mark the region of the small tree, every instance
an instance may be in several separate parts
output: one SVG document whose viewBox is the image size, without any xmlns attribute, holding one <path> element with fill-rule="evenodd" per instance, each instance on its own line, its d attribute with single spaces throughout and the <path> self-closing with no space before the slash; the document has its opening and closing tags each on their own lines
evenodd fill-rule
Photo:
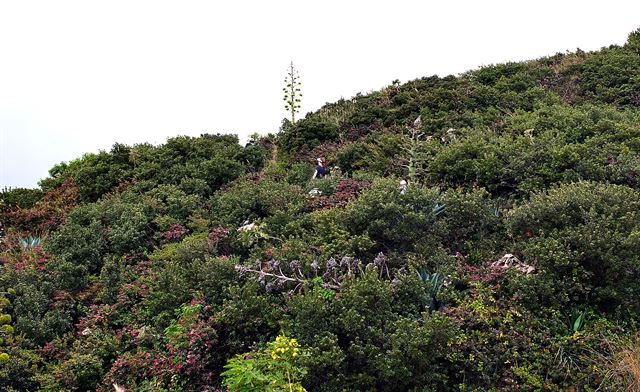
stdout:
<svg viewBox="0 0 640 392">
<path fill-rule="evenodd" d="M 283 89 L 285 105 L 285 109 L 291 114 L 291 122 L 295 124 L 295 117 L 296 113 L 299 113 L 301 99 L 302 95 L 300 87 L 299 75 L 292 62 L 291 62 L 284 81 L 286 85 Z"/>
</svg>

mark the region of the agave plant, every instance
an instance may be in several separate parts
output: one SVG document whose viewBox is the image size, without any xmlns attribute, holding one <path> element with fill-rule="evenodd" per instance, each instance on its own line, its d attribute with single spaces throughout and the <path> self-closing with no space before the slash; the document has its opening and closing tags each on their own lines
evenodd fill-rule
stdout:
<svg viewBox="0 0 640 392">
<path fill-rule="evenodd" d="M 580 332 L 584 327 L 585 322 L 586 318 L 586 311 L 582 311 L 582 312 L 575 313 L 572 318 L 571 326 L 572 332 L 577 333 L 575 332 Z"/>
<path fill-rule="evenodd" d="M 20 244 L 25 250 L 29 248 L 38 247 L 41 243 L 41 237 L 36 237 L 30 236 L 25 239 L 26 238 L 21 238 L 18 240 Z"/>
<path fill-rule="evenodd" d="M 445 205 L 437 204 L 433 207 L 433 208 L 432 212 L 435 218 L 436 217 L 440 215 L 440 214 L 444 212 L 446 208 Z"/>
<path fill-rule="evenodd" d="M 427 293 L 427 298 L 429 298 L 429 305 L 424 307 L 429 309 L 429 313 L 442 309 L 443 303 L 437 298 L 444 284 L 444 280 L 441 274 L 437 273 L 429 274 L 425 269 L 417 271 L 418 276 L 422 282 L 429 285 L 430 289 Z"/>
</svg>

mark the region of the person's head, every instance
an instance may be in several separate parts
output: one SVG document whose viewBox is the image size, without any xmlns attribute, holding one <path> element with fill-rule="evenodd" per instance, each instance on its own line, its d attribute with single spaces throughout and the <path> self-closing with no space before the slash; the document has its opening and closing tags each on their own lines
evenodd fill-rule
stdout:
<svg viewBox="0 0 640 392">
<path fill-rule="evenodd" d="M 317 157 L 317 161 L 318 165 L 322 166 L 324 167 L 326 163 L 326 161 L 323 157 L 319 157 L 318 159 Z"/>
</svg>

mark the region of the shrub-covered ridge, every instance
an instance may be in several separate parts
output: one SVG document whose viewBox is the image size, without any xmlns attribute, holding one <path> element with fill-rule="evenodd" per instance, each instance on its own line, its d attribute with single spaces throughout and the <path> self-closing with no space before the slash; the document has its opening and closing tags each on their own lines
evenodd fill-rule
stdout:
<svg viewBox="0 0 640 392">
<path fill-rule="evenodd" d="M 640 346 L 638 336 L 640 282 L 640 94 L 640 32 L 635 31 L 625 45 L 486 67 L 457 76 L 427 77 L 327 105 L 294 123 L 284 120 L 281 131 L 242 148 L 235 136 L 172 137 L 164 145 L 121 145 L 54 166 L 38 190 L 6 189 L 0 194 L 0 383 L 6 391 L 110 391 L 114 384 L 131 391 L 305 390 L 314 391 L 432 391 L 637 390 L 640 384 Z M 316 157 L 327 157 L 332 175 L 311 180 Z"/>
</svg>

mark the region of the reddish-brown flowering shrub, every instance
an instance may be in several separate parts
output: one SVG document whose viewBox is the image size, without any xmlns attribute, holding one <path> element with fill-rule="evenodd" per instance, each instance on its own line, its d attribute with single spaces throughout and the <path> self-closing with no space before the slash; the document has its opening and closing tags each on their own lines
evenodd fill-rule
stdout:
<svg viewBox="0 0 640 392">
<path fill-rule="evenodd" d="M 339 206 L 344 206 L 350 200 L 357 197 L 361 192 L 371 187 L 371 182 L 363 180 L 347 179 L 341 179 L 336 187 L 336 191 L 334 195 L 335 204 Z"/>
<path fill-rule="evenodd" d="M 105 378 L 110 383 L 117 383 L 124 386 L 133 386 L 138 385 L 145 380 L 154 379 L 157 383 L 169 388 L 177 383 L 186 384 L 190 386 L 189 390 L 210 390 L 215 384 L 219 373 L 215 370 L 222 366 L 222 359 L 217 355 L 216 346 L 218 342 L 217 334 L 212 326 L 212 321 L 208 315 L 210 308 L 200 301 L 194 301 L 181 307 L 180 314 L 164 331 L 165 344 L 163 350 L 147 350 L 143 348 L 152 342 L 145 342 L 143 334 L 148 335 L 143 328 L 133 328 L 125 327 L 119 335 L 119 339 L 126 339 L 136 343 L 138 349 L 121 356 L 114 362 Z"/>
<path fill-rule="evenodd" d="M 218 226 L 213 229 L 210 233 L 207 240 L 209 245 L 217 248 L 220 255 L 228 255 L 230 251 L 230 230 L 222 226 Z"/>
<path fill-rule="evenodd" d="M 170 224 L 170 228 L 167 232 L 163 233 L 163 238 L 168 242 L 176 242 L 182 240 L 188 233 L 188 229 L 183 226 L 184 225 L 178 224 Z"/>
<path fill-rule="evenodd" d="M 26 249 L 22 249 L 11 240 L 7 240 L 5 251 L 0 253 L 0 263 L 10 266 L 15 271 L 31 270 L 36 270 L 41 272 L 45 270 L 45 266 L 51 261 L 51 255 L 44 251 L 41 246 L 30 247 Z"/>
<path fill-rule="evenodd" d="M 363 180 L 348 179 L 346 178 L 340 180 L 335 187 L 335 192 L 330 195 L 321 195 L 309 198 L 305 202 L 305 207 L 309 210 L 321 210 L 336 207 L 343 207 L 351 200 L 357 198 L 360 193 L 371 186 L 370 182 Z"/>
<path fill-rule="evenodd" d="M 0 212 L 0 220 L 4 221 L 6 225 L 20 232 L 43 235 L 55 229 L 63 223 L 68 212 L 76 206 L 78 201 L 77 193 L 77 189 L 72 179 L 67 179 L 63 184 L 45 194 L 43 198 L 37 202 L 33 207 L 26 209 L 14 209 L 4 212 Z"/>
</svg>

